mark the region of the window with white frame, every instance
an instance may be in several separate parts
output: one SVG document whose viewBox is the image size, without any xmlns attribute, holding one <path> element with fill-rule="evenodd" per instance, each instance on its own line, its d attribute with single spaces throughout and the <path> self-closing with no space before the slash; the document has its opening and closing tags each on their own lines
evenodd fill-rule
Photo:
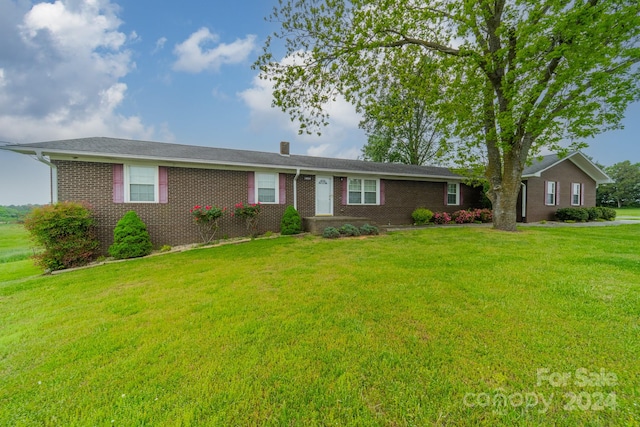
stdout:
<svg viewBox="0 0 640 427">
<path fill-rule="evenodd" d="M 256 201 L 260 203 L 272 204 L 278 203 L 278 173 L 256 173 L 255 176 Z"/>
<path fill-rule="evenodd" d="M 128 202 L 141 202 L 158 203 L 158 166 L 152 166 L 126 165 L 125 170 L 125 200 Z"/>
<path fill-rule="evenodd" d="M 577 206 L 581 205 L 582 195 L 582 185 L 579 183 L 572 183 L 572 205 Z"/>
<path fill-rule="evenodd" d="M 448 183 L 447 186 L 447 205 L 459 205 L 460 203 L 460 184 L 458 183 Z"/>
<path fill-rule="evenodd" d="M 545 199 L 546 205 L 556 205 L 556 196 L 557 198 L 556 191 L 557 187 L 556 182 L 552 181 L 548 181 L 547 184 L 546 193 L 546 197 Z"/>
<path fill-rule="evenodd" d="M 371 205 L 379 204 L 379 180 L 375 179 L 355 178 L 348 178 L 348 204 L 373 204 Z"/>
</svg>

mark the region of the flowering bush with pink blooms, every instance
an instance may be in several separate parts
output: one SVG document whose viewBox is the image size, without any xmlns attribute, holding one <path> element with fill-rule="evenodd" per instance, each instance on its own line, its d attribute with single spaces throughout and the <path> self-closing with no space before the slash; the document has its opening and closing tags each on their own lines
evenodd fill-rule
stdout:
<svg viewBox="0 0 640 427">
<path fill-rule="evenodd" d="M 213 241 L 215 235 L 219 228 L 219 221 L 226 210 L 226 208 L 221 209 L 215 206 L 207 205 L 208 206 L 195 205 L 190 211 L 191 215 L 193 216 L 194 220 L 204 244 L 207 244 Z"/>
<path fill-rule="evenodd" d="M 435 224 L 445 224 L 454 223 L 459 224 L 479 222 L 485 223 L 492 222 L 492 211 L 489 209 L 475 209 L 471 210 L 460 210 L 449 214 L 445 212 L 435 212 L 432 219 Z"/>
<path fill-rule="evenodd" d="M 234 206 L 235 210 L 232 215 L 237 217 L 244 218 L 246 222 L 247 229 L 252 237 L 257 237 L 257 227 L 258 217 L 261 211 L 261 207 L 260 203 L 248 204 L 238 203 Z"/>
<path fill-rule="evenodd" d="M 444 212 L 436 212 L 435 214 L 434 212 L 432 219 L 435 224 L 446 224 L 451 223 L 452 219 L 450 215 L 448 213 Z"/>
</svg>

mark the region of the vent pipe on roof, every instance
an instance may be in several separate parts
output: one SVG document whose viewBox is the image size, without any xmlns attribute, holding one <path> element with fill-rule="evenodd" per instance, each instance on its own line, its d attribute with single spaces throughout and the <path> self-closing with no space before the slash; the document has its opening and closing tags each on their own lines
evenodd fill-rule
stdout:
<svg viewBox="0 0 640 427">
<path fill-rule="evenodd" d="M 286 141 L 281 141 L 280 144 L 280 155 L 285 156 L 290 156 L 290 143 Z"/>
</svg>

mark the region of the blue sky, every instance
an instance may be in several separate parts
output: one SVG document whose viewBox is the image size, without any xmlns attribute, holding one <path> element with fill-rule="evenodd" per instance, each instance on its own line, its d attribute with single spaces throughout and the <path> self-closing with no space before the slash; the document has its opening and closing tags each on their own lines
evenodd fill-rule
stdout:
<svg viewBox="0 0 640 427">
<path fill-rule="evenodd" d="M 358 126 L 359 119 L 352 107 L 341 101 L 329 107 L 334 120 L 321 137 L 297 135 L 297 128 L 284 113 L 270 107 L 271 95 L 268 84 L 250 66 L 261 52 L 266 37 L 278 28 L 264 20 L 277 2 L 273 0 L 154 2 L 143 0 L 61 0 L 54 2 L 36 2 L 25 0 L 0 0 L 0 141 L 23 143 L 94 136 L 107 136 L 276 152 L 281 140 L 291 141 L 291 153 L 354 158 L 367 140 Z M 49 172 L 47 167 L 28 157 L 0 150 L 0 205 L 49 202 Z M 624 160 L 640 162 L 640 103 L 635 103 L 627 112 L 624 130 L 599 135 L 585 152 L 605 166 Z"/>
</svg>

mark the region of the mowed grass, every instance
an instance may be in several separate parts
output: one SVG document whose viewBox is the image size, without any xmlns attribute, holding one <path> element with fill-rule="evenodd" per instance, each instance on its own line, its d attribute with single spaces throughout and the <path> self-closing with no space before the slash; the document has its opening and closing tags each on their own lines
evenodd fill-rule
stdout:
<svg viewBox="0 0 640 427">
<path fill-rule="evenodd" d="M 640 416 L 640 229 L 637 225 L 586 228 L 536 228 L 507 234 L 484 228 L 434 228 L 363 239 L 326 240 L 313 237 L 268 239 L 105 265 L 84 270 L 5 283 L 0 291 L 0 425 L 128 426 L 157 425 L 267 426 L 350 425 L 364 426 L 447 425 L 638 425 Z"/>
<path fill-rule="evenodd" d="M 23 277 L 38 274 L 42 271 L 34 266 L 33 262 L 30 258 L 35 254 L 38 249 L 30 238 L 29 234 L 21 224 L 0 224 L 0 282 L 4 281 L 17 279 Z"/>
<path fill-rule="evenodd" d="M 625 219 L 640 220 L 640 208 L 618 208 L 620 209 L 615 209 L 617 213 L 616 218 L 617 219 Z"/>
</svg>

